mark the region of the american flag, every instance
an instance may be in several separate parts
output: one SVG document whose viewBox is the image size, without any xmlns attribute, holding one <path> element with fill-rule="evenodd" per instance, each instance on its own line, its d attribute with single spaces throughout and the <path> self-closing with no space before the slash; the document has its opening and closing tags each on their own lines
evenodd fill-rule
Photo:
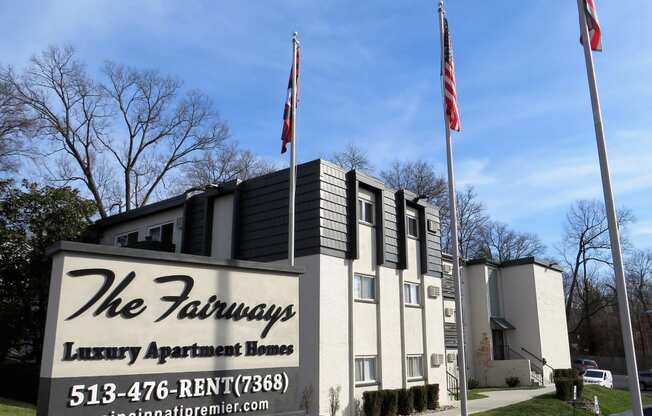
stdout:
<svg viewBox="0 0 652 416">
<path fill-rule="evenodd" d="M 444 79 L 446 114 L 449 121 L 449 128 L 456 131 L 461 131 L 461 125 L 457 101 L 457 97 L 455 75 L 455 67 L 453 55 L 452 45 L 447 18 L 444 16 L 443 20 L 444 22 L 444 57 L 442 70 Z"/>
<path fill-rule="evenodd" d="M 584 0 L 585 4 L 585 10 L 589 34 L 591 49 L 594 51 L 602 51 L 601 33 L 601 29 L 597 14 L 597 8 L 596 10 L 595 0 Z"/>
<path fill-rule="evenodd" d="M 293 90 L 293 73 L 295 66 L 295 59 L 296 61 L 296 68 L 297 72 L 296 77 L 296 85 L 297 89 L 296 94 L 296 101 L 298 104 L 299 78 L 299 46 L 296 49 L 296 55 L 293 59 L 288 85 L 286 102 L 284 110 L 282 136 L 281 134 L 282 143 L 281 154 L 286 153 L 288 144 L 292 142 L 294 116 L 293 112 L 296 110 L 293 106 L 293 96 L 295 93 Z"/>
</svg>

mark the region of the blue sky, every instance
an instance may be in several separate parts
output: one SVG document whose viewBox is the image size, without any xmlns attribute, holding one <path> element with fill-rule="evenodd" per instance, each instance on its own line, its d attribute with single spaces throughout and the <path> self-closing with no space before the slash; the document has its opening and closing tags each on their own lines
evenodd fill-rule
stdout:
<svg viewBox="0 0 652 416">
<path fill-rule="evenodd" d="M 281 117 L 290 62 L 290 35 L 298 30 L 302 44 L 302 93 L 298 119 L 299 159 L 305 161 L 332 153 L 351 141 L 368 150 L 374 166 L 382 169 L 393 160 L 428 159 L 443 173 L 445 164 L 439 73 L 439 43 L 435 1 L 254 0 L 188 1 L 57 1 L 4 1 L 0 21 L 0 63 L 22 67 L 32 55 L 50 44 L 73 44 L 92 72 L 107 59 L 133 66 L 155 68 L 184 80 L 187 87 L 206 90 L 230 125 L 234 139 L 264 157 L 282 162 L 279 154 Z M 449 0 L 447 6 L 454 42 L 463 132 L 455 137 L 456 171 L 459 185 L 474 185 L 493 217 L 523 231 L 537 232 L 551 248 L 559 240 L 566 210 L 576 198 L 601 198 L 601 187 L 584 63 L 579 41 L 576 5 L 574 0 L 493 1 Z M 639 221 L 631 231 L 636 246 L 652 248 L 652 81 L 652 3 L 648 0 L 615 1 L 602 0 L 597 2 L 604 33 L 605 53 L 595 56 L 617 205 L 631 207 Z"/>
</svg>

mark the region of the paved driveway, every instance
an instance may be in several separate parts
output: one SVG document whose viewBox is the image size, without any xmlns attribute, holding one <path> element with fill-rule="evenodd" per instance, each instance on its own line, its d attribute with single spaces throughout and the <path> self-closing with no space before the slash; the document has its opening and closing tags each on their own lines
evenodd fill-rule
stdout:
<svg viewBox="0 0 652 416">
<path fill-rule="evenodd" d="M 554 386 L 549 386 L 541 389 L 527 390 L 507 390 L 482 392 L 483 395 L 487 395 L 487 398 L 468 401 L 468 407 L 469 413 L 476 413 L 494 409 L 506 406 L 533 398 L 533 397 L 549 393 L 554 391 Z M 433 416 L 459 416 L 461 411 L 457 408 L 455 409 L 432 413 Z"/>
</svg>

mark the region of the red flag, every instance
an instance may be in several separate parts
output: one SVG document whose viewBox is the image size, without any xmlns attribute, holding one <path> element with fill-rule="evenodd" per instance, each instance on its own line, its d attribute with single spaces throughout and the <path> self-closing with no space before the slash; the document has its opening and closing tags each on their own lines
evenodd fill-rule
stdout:
<svg viewBox="0 0 652 416">
<path fill-rule="evenodd" d="M 442 68 L 444 80 L 446 112 L 449 122 L 450 129 L 457 131 L 461 131 L 461 125 L 457 100 L 455 73 L 455 66 L 453 57 L 452 44 L 450 36 L 447 17 L 444 17 L 444 68 Z"/>
<path fill-rule="evenodd" d="M 601 29 L 597 14 L 597 10 L 595 4 L 595 0 L 584 0 L 585 4 L 585 11 L 589 34 L 591 49 L 594 51 L 602 51 L 601 33 Z M 583 42 L 581 37 L 580 40 Z"/>
<path fill-rule="evenodd" d="M 292 142 L 294 113 L 295 109 L 293 106 L 293 97 L 296 93 L 296 101 L 298 105 L 299 75 L 299 47 L 297 46 L 296 51 L 296 55 L 293 59 L 288 85 L 287 96 L 284 110 L 282 136 L 281 134 L 282 143 L 281 154 L 286 153 L 288 144 Z M 297 92 L 293 91 L 293 83 L 294 71 L 295 65 L 297 70 L 296 79 L 296 86 Z M 296 59 L 296 65 L 295 64 Z"/>
</svg>

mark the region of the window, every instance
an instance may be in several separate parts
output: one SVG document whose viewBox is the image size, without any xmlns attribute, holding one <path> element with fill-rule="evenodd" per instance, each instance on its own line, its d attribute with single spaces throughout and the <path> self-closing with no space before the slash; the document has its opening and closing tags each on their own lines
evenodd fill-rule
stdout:
<svg viewBox="0 0 652 416">
<path fill-rule="evenodd" d="M 138 241 L 138 232 L 132 232 L 130 233 L 126 233 L 115 237 L 115 245 L 119 247 L 124 247 L 129 245 L 134 244 Z"/>
<path fill-rule="evenodd" d="M 354 276 L 354 295 L 356 299 L 369 300 L 376 300 L 375 291 L 375 278 L 371 276 L 356 274 Z"/>
<path fill-rule="evenodd" d="M 491 317 L 501 317 L 503 316 L 501 308 L 500 295 L 498 281 L 498 273 L 496 269 L 490 268 L 488 271 L 488 286 L 490 309 Z"/>
<path fill-rule="evenodd" d="M 404 283 L 404 303 L 408 305 L 420 305 L 420 285 L 413 283 Z"/>
<path fill-rule="evenodd" d="M 367 224 L 372 225 L 374 224 L 374 204 L 368 200 L 359 199 L 358 201 L 359 207 L 360 222 Z"/>
<path fill-rule="evenodd" d="M 371 383 L 376 381 L 376 357 L 355 357 L 355 383 Z"/>
<path fill-rule="evenodd" d="M 416 238 L 418 238 L 418 230 L 417 221 L 416 217 L 410 215 L 406 215 L 406 220 L 407 232 L 408 236 Z"/>
<path fill-rule="evenodd" d="M 406 360 L 407 374 L 408 379 L 414 379 L 423 377 L 423 355 L 408 355 Z"/>
<path fill-rule="evenodd" d="M 149 228 L 149 236 L 152 241 L 158 241 L 165 245 L 171 245 L 173 242 L 173 237 L 174 223 L 168 223 Z"/>
</svg>

